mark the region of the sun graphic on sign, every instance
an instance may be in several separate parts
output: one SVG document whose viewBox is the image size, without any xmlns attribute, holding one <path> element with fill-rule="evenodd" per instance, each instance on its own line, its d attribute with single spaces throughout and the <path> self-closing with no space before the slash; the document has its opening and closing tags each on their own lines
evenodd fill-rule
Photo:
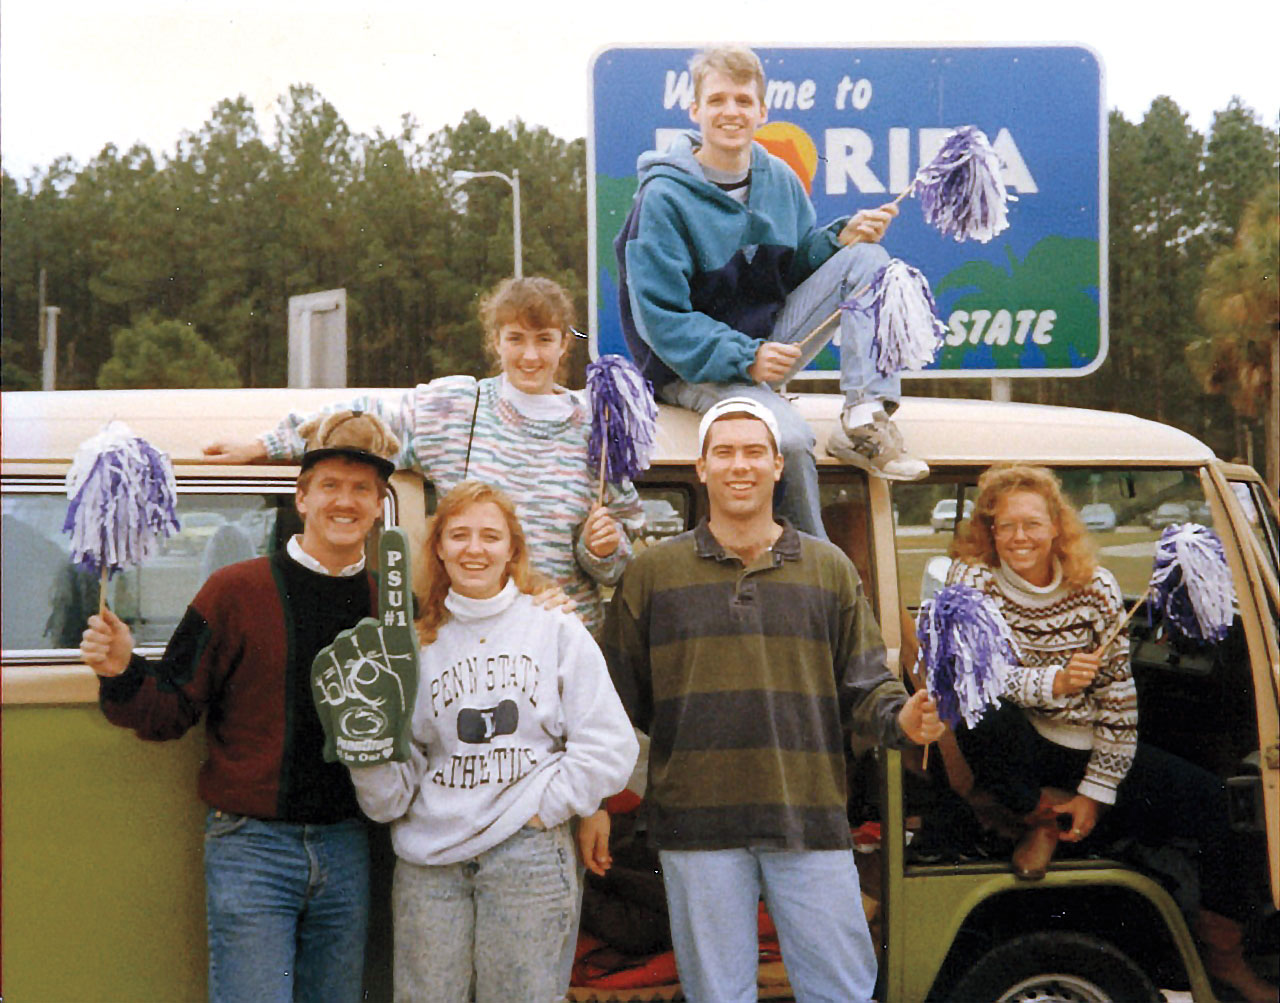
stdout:
<svg viewBox="0 0 1280 1003">
<path fill-rule="evenodd" d="M 813 141 L 805 131 L 793 123 L 782 121 L 771 121 L 759 128 L 754 138 L 771 153 L 780 158 L 790 166 L 803 183 L 806 193 L 811 194 L 813 181 L 816 175 L 818 159 L 818 151 Z"/>
</svg>

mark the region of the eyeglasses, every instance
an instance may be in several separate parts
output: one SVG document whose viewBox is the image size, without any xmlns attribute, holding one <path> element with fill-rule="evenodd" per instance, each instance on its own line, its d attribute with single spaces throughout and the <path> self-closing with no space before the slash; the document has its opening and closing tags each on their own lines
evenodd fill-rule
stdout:
<svg viewBox="0 0 1280 1003">
<path fill-rule="evenodd" d="M 992 529 L 995 537 L 999 539 L 1007 539 L 1017 535 L 1020 531 L 1028 537 L 1045 535 L 1052 530 L 1052 523 L 1043 520 L 1033 519 L 1024 521 L 1008 521 L 1002 520 L 993 522 Z"/>
</svg>

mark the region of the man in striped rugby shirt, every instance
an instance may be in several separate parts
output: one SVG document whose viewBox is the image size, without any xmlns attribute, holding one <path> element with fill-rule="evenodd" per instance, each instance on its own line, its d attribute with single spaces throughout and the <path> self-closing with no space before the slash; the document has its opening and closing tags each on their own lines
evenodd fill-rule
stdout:
<svg viewBox="0 0 1280 1003">
<path fill-rule="evenodd" d="M 625 572 L 608 611 L 603 643 L 616 687 L 635 725 L 651 737 L 646 808 L 651 841 L 659 848 L 681 982 L 690 1001 L 748 1001 L 756 999 L 757 902 L 762 894 L 774 921 L 792 988 L 799 1000 L 870 1000 L 876 978 L 876 961 L 862 906 L 848 822 L 844 749 L 848 732 L 857 731 L 892 747 L 935 740 L 943 731 L 935 706 L 924 691 L 911 696 L 886 669 L 884 645 L 854 567 L 841 550 L 774 518 L 771 498 L 783 465 L 775 419 L 768 409 L 750 398 L 730 398 L 712 407 L 701 420 L 698 473 L 707 490 L 710 515 L 692 530 L 643 551 Z"/>
</svg>

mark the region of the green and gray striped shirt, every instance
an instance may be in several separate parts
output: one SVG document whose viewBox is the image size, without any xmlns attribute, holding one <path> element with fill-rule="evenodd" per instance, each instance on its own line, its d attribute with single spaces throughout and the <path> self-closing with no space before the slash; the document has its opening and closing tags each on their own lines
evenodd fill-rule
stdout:
<svg viewBox="0 0 1280 1003">
<path fill-rule="evenodd" d="M 646 805 L 652 842 L 662 849 L 776 848 L 781 849 L 838 849 L 850 846 L 844 752 L 847 733 L 854 730 L 896 747 L 906 741 L 896 721 L 907 692 L 886 670 L 884 644 L 853 565 L 836 546 L 798 532 L 787 523 L 774 547 L 747 566 L 720 545 L 704 520 L 693 530 L 643 551 L 626 570 L 608 609 L 602 641 L 614 683 L 634 724 L 651 737 Z"/>
</svg>

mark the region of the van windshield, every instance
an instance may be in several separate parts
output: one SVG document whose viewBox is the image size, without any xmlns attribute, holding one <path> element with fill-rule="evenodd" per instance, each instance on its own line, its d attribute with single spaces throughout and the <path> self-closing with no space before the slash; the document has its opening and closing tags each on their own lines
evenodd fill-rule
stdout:
<svg viewBox="0 0 1280 1003">
<path fill-rule="evenodd" d="M 127 569 L 112 578 L 108 586 L 108 603 L 130 626 L 140 649 L 162 648 L 203 582 L 221 566 L 276 551 L 300 526 L 290 493 L 180 493 L 178 503 L 180 532 L 159 542 L 155 555 L 144 567 Z M 2 497 L 3 542 L 2 637 L 5 654 L 77 648 L 87 617 L 98 610 L 99 578 L 70 564 L 70 537 L 61 530 L 67 509 L 67 497 L 52 492 L 14 492 Z"/>
</svg>

